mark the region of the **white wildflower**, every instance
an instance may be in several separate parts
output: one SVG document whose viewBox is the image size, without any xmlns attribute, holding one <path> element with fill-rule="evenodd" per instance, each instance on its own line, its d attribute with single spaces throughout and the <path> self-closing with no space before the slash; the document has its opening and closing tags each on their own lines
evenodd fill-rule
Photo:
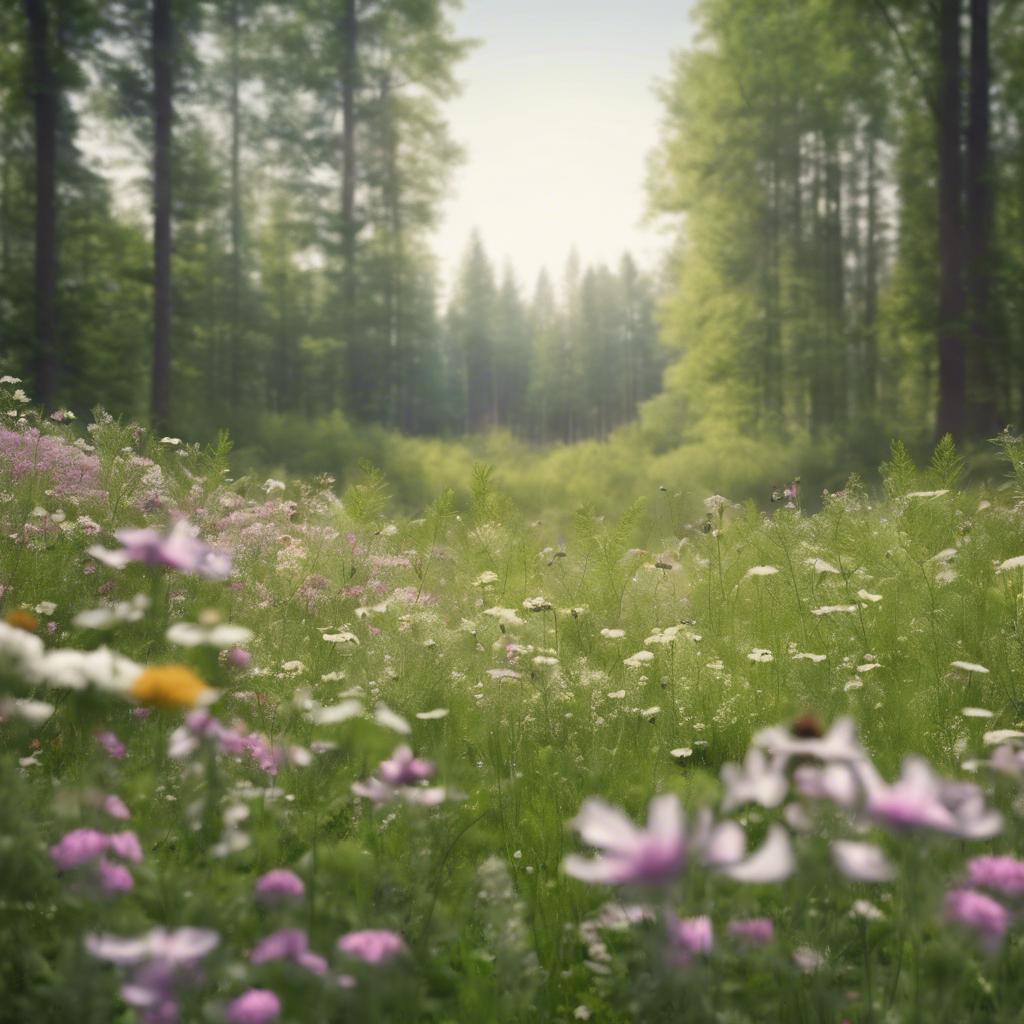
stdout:
<svg viewBox="0 0 1024 1024">
<path fill-rule="evenodd" d="M 416 713 L 415 717 L 419 720 L 438 720 L 447 717 L 449 713 L 449 709 L 445 708 L 437 708 L 430 710 Z"/>
<path fill-rule="evenodd" d="M 144 616 L 150 605 L 150 598 L 145 594 L 139 593 L 129 600 L 82 611 L 75 615 L 72 622 L 76 627 L 81 629 L 110 630 L 118 625 L 140 621 Z"/>
<path fill-rule="evenodd" d="M 357 646 L 361 643 L 359 639 L 353 632 L 343 629 L 336 632 L 322 634 L 322 639 L 326 642 L 338 645 L 346 645 Z"/>
<path fill-rule="evenodd" d="M 382 703 L 378 703 L 374 711 L 374 720 L 383 727 L 403 735 L 409 735 L 412 730 L 407 720 Z"/>
<path fill-rule="evenodd" d="M 811 613 L 816 616 L 820 616 L 841 613 L 855 613 L 858 609 L 858 605 L 827 605 L 811 610 Z"/>
<path fill-rule="evenodd" d="M 840 570 L 830 563 L 820 558 L 807 558 L 805 564 L 813 568 L 816 573 L 821 574 L 840 574 Z"/>
<path fill-rule="evenodd" d="M 519 616 L 515 610 L 501 607 L 492 607 L 484 611 L 483 614 L 495 619 L 503 626 L 520 626 L 525 624 L 525 621 Z"/>
<path fill-rule="evenodd" d="M 315 725 L 329 725 L 338 724 L 361 715 L 364 709 L 361 701 L 353 698 L 343 700 L 336 705 L 322 706 L 314 703 L 308 712 L 308 717 Z"/>
<path fill-rule="evenodd" d="M 654 653 L 647 650 L 640 650 L 624 660 L 624 666 L 631 668 L 640 668 L 642 665 L 653 661 L 655 657 Z"/>
<path fill-rule="evenodd" d="M 959 669 L 970 674 L 989 674 L 990 670 L 980 664 L 957 660 L 950 663 L 953 668 Z"/>
<path fill-rule="evenodd" d="M 177 622 L 168 628 L 166 635 L 167 641 L 182 647 L 190 648 L 206 646 L 221 650 L 246 644 L 253 638 L 253 632 L 245 627 L 223 623 L 208 625 L 185 622 Z"/>
</svg>

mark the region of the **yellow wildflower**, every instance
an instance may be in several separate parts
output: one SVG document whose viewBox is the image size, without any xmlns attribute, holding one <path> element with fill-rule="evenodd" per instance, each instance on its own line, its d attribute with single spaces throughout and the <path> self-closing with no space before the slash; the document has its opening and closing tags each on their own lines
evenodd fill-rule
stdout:
<svg viewBox="0 0 1024 1024">
<path fill-rule="evenodd" d="M 211 703 L 217 693 L 188 667 L 183 665 L 156 665 L 147 667 L 132 683 L 130 692 L 133 697 L 143 703 L 170 708 L 190 708 Z"/>
<path fill-rule="evenodd" d="M 26 632 L 34 633 L 38 631 L 39 625 L 39 620 L 31 613 L 22 609 L 13 609 L 5 614 L 4 618 L 8 625 Z"/>
</svg>

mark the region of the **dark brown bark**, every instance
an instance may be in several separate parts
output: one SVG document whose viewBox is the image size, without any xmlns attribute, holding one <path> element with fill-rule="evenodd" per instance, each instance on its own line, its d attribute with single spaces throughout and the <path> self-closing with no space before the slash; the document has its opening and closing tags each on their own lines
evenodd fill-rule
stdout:
<svg viewBox="0 0 1024 1024">
<path fill-rule="evenodd" d="M 972 432 L 977 436 L 992 436 L 1001 426 L 998 413 L 998 385 L 1000 363 L 998 343 L 993 331 L 991 300 L 992 251 L 994 212 L 990 136 L 990 105 L 991 71 L 989 47 L 989 0 L 970 0 L 970 62 L 967 129 L 966 136 L 966 247 L 968 262 L 969 307 L 972 383 L 970 399 Z"/>
<path fill-rule="evenodd" d="M 357 167 L 355 102 L 359 73 L 358 61 L 359 27 L 357 0 L 343 0 L 343 9 L 337 25 L 340 59 L 338 71 L 342 119 L 340 182 L 341 190 L 340 232 L 341 236 L 340 327 L 345 346 L 344 363 L 348 372 L 349 398 L 355 411 L 367 415 L 367 405 L 374 388 L 371 369 L 367 364 L 367 355 L 357 343 L 354 315 L 357 291 L 356 256 L 358 226 L 356 222 L 355 201 Z M 334 370 L 335 360 L 330 360 L 326 385 L 329 403 L 333 405 L 338 401 L 338 386 Z"/>
<path fill-rule="evenodd" d="M 966 428 L 966 316 L 962 250 L 963 240 L 961 141 L 961 109 L 960 0 L 939 0 L 939 89 L 936 108 L 937 123 L 939 232 L 938 237 L 940 272 L 937 336 L 939 365 L 939 387 L 936 435 L 952 434 L 955 439 L 963 438 Z"/>
<path fill-rule="evenodd" d="M 57 250 L 57 153 L 59 97 L 50 44 L 50 15 L 46 0 L 25 0 L 24 7 L 28 24 L 35 141 L 35 243 L 34 266 L 34 322 L 36 341 L 34 357 L 34 376 L 35 396 L 47 409 L 55 406 L 59 387 L 60 351 L 57 316 L 58 255 Z"/>
<path fill-rule="evenodd" d="M 843 174 L 839 144 L 836 137 L 830 135 L 826 148 L 827 265 L 826 270 L 826 322 L 828 326 L 828 350 L 825 354 L 830 402 L 829 422 L 843 424 L 848 420 L 848 389 L 849 351 L 845 320 L 845 273 L 843 243 Z"/>
<path fill-rule="evenodd" d="M 763 427 L 776 430 L 781 429 L 783 418 L 783 380 L 781 286 L 781 148 L 778 140 L 780 130 L 777 103 L 774 126 L 776 144 L 773 153 L 771 167 L 771 186 L 766 228 L 765 277 L 765 330 L 762 372 Z"/>
<path fill-rule="evenodd" d="M 229 348 L 229 391 L 230 405 L 229 414 L 231 422 L 237 422 L 242 367 L 241 360 L 242 229 L 240 150 L 241 134 L 239 39 L 240 33 L 239 0 L 231 0 L 229 9 L 230 43 L 230 105 L 231 141 L 230 177 L 231 202 L 230 207 L 231 259 L 231 318 Z"/>
<path fill-rule="evenodd" d="M 874 124 L 868 127 L 866 180 L 867 202 L 866 217 L 863 344 L 861 372 L 861 394 L 862 406 L 865 411 L 875 411 L 878 395 L 878 343 L 877 332 L 879 245 L 878 233 L 878 199 L 877 136 Z"/>
<path fill-rule="evenodd" d="M 6 275 L 11 265 L 10 199 L 11 191 L 11 160 L 9 146 L 9 131 L 6 126 L 0 126 L 3 141 L 0 145 L 0 160 L 2 164 L 0 171 L 0 275 Z"/>
<path fill-rule="evenodd" d="M 154 243 L 154 319 L 151 412 L 154 427 L 158 430 L 169 430 L 171 394 L 171 238 L 172 182 L 171 150 L 173 111 L 173 21 L 171 7 L 172 0 L 152 0 L 152 55 L 154 134 L 154 177 L 153 181 Z"/>
<path fill-rule="evenodd" d="M 824 269 L 827 265 L 824 220 L 821 214 L 821 201 L 824 190 L 823 149 L 819 136 L 816 132 L 812 137 L 810 159 L 812 166 L 811 194 L 809 203 L 810 223 L 807 251 L 807 267 L 810 274 L 813 318 L 809 317 L 807 344 L 810 382 L 809 428 L 811 435 L 816 437 L 828 426 L 831 402 L 824 343 L 821 337 L 825 329 L 824 319 L 821 312 L 825 304 Z"/>
<path fill-rule="evenodd" d="M 355 298 L 356 223 L 355 218 L 356 153 L 355 136 L 355 98 L 358 70 L 358 22 L 356 0 L 345 0 L 343 22 L 342 108 L 343 120 L 342 153 L 342 225 L 344 292 L 346 307 L 350 308 Z"/>
<path fill-rule="evenodd" d="M 400 180 L 398 162 L 398 133 L 395 121 L 396 113 L 390 75 L 385 73 L 381 87 L 381 106 L 385 120 L 384 137 L 385 170 L 383 188 L 389 223 L 387 280 L 385 288 L 386 334 L 387 339 L 386 368 L 388 388 L 388 423 L 409 434 L 412 430 L 413 397 L 406 388 L 409 354 L 406 350 L 402 315 L 403 229 Z"/>
</svg>

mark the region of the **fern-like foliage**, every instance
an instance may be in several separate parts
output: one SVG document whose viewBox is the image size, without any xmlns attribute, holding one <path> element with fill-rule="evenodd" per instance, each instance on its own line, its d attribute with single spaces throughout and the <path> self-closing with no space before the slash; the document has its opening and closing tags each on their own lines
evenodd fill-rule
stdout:
<svg viewBox="0 0 1024 1024">
<path fill-rule="evenodd" d="M 918 470 L 906 447 L 902 441 L 895 440 L 891 443 L 890 452 L 890 459 L 881 465 L 880 472 L 886 493 L 891 498 L 905 494 L 917 488 L 919 480 Z"/>
<path fill-rule="evenodd" d="M 1024 492 L 1024 437 L 1015 434 L 1008 428 L 998 436 L 992 439 L 992 443 L 999 449 L 1000 453 L 1010 464 L 1012 475 L 1016 488 L 1020 492 Z"/>
<path fill-rule="evenodd" d="M 383 473 L 375 466 L 365 460 L 360 463 L 360 469 L 363 475 L 362 481 L 352 486 L 345 494 L 344 505 L 350 516 L 358 522 L 366 524 L 376 522 L 382 519 L 390 499 L 390 495 Z"/>
<path fill-rule="evenodd" d="M 927 472 L 928 484 L 937 489 L 953 489 L 958 485 L 964 469 L 964 460 L 957 451 L 955 444 L 951 435 L 947 433 L 941 438 L 933 452 Z"/>
</svg>

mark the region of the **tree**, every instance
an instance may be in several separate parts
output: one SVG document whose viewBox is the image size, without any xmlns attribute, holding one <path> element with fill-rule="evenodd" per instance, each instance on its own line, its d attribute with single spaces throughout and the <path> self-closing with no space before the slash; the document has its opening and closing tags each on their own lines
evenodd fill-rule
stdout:
<svg viewBox="0 0 1024 1024">
<path fill-rule="evenodd" d="M 938 238 L 940 273 L 938 315 L 938 345 L 939 371 L 936 433 L 940 437 L 950 433 L 956 440 L 963 437 L 967 428 L 966 387 L 966 307 L 963 274 L 963 215 L 961 130 L 962 114 L 960 32 L 961 0 L 940 0 L 938 7 L 938 70 L 939 84 L 935 111 L 937 123 L 936 139 L 938 163 Z"/>
<path fill-rule="evenodd" d="M 461 363 L 459 377 L 463 398 L 464 432 L 473 433 L 495 427 L 498 422 L 498 384 L 495 362 L 494 314 L 497 296 L 493 270 L 478 233 L 474 233 L 464 257 L 447 315 L 448 331 L 452 340 L 451 345 Z"/>
<path fill-rule="evenodd" d="M 974 436 L 990 436 L 998 431 L 1000 423 L 997 401 L 998 381 L 1006 364 L 994 331 L 992 304 L 994 197 L 990 135 L 991 117 L 990 113 L 991 67 L 989 43 L 989 0 L 970 0 L 970 57 L 968 111 L 966 138 L 966 250 L 969 278 L 969 320 L 973 385 L 970 396 L 971 428 Z"/>
<path fill-rule="evenodd" d="M 174 73 L 174 27 L 171 0 L 152 0 L 151 17 L 151 49 L 153 84 L 153 233 L 154 274 L 153 281 L 153 353 L 151 399 L 151 416 L 158 430 L 169 429 L 171 410 L 171 333 L 172 295 L 171 291 L 172 141 Z"/>
<path fill-rule="evenodd" d="M 23 0 L 28 25 L 35 139 L 35 272 L 34 277 L 36 346 L 35 383 L 37 397 L 44 406 L 52 408 L 56 403 L 59 384 L 60 352 L 57 318 L 58 264 L 57 233 L 57 159 L 59 96 L 58 78 L 54 68 L 53 41 L 54 32 L 47 0 Z"/>
</svg>

